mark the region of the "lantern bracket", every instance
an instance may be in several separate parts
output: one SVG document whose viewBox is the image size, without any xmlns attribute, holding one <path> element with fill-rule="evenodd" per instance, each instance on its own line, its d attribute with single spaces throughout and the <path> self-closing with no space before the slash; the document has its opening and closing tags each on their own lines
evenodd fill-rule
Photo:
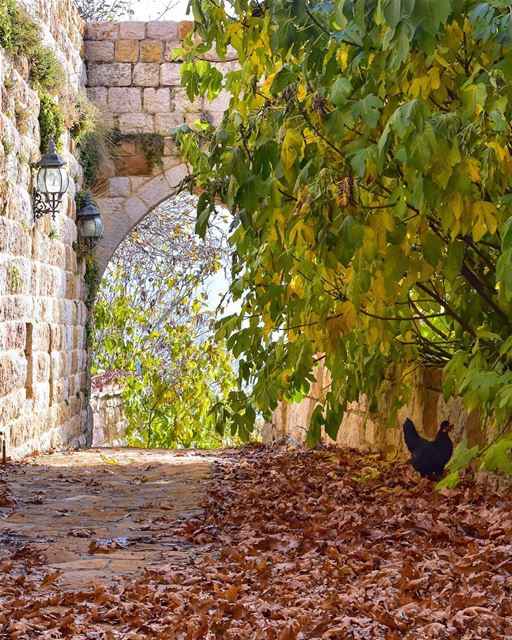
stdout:
<svg viewBox="0 0 512 640">
<path fill-rule="evenodd" d="M 33 218 L 35 222 L 46 214 L 51 212 L 53 221 L 56 221 L 56 212 L 62 200 L 62 196 L 58 193 L 54 194 L 42 194 L 35 188 L 33 188 Z"/>
</svg>

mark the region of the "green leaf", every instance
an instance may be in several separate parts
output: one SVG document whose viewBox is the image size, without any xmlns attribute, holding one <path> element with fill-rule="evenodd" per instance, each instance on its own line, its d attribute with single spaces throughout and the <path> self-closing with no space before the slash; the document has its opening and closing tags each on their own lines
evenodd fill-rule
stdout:
<svg viewBox="0 0 512 640">
<path fill-rule="evenodd" d="M 422 28 L 428 33 L 435 36 L 439 32 L 439 27 L 446 22 L 451 13 L 451 0 L 416 0 L 413 17 L 418 20 Z"/>
<path fill-rule="evenodd" d="M 287 87 L 293 84 L 297 81 L 298 76 L 296 72 L 286 63 L 279 71 L 276 75 L 273 81 L 271 86 L 270 91 L 272 95 L 276 95 L 280 93 Z"/>
<path fill-rule="evenodd" d="M 489 447 L 485 452 L 483 456 L 483 468 L 489 471 L 502 471 L 508 473 L 512 473 L 512 459 L 510 455 L 510 451 L 512 448 L 512 442 L 510 437 L 505 437 L 498 440 Z"/>
<path fill-rule="evenodd" d="M 436 267 L 442 257 L 442 253 L 444 248 L 444 243 L 439 236 L 433 234 L 429 234 L 425 243 L 423 251 L 424 256 L 428 263 L 434 267 Z"/>
<path fill-rule="evenodd" d="M 464 255 L 464 245 L 460 242 L 456 241 L 449 246 L 446 259 L 445 260 L 443 268 L 443 272 L 446 278 L 449 282 L 453 282 L 461 272 Z"/>
<path fill-rule="evenodd" d="M 468 449 L 467 443 L 467 439 L 463 439 L 457 446 L 454 451 L 451 459 L 449 463 L 449 467 L 452 472 L 458 471 L 460 469 L 467 466 L 479 453 L 479 449 L 478 445 Z"/>
<path fill-rule="evenodd" d="M 307 434 L 306 438 L 306 442 L 309 447 L 313 447 L 321 441 L 322 429 L 324 422 L 323 410 L 323 406 L 319 404 L 315 408 L 311 416 L 310 425 Z"/>
<path fill-rule="evenodd" d="M 460 481 L 459 471 L 454 471 L 446 476 L 440 481 L 436 485 L 436 490 L 441 490 L 445 488 L 452 489 L 457 487 Z"/>
<path fill-rule="evenodd" d="M 346 104 L 348 97 L 352 91 L 352 86 L 349 80 L 343 77 L 339 77 L 334 83 L 331 88 L 329 96 L 332 103 L 336 106 L 342 106 Z"/>
</svg>

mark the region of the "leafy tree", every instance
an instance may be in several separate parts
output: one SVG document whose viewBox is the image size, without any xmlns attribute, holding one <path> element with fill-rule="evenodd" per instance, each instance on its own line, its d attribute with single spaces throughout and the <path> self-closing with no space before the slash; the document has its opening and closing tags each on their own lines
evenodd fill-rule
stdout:
<svg viewBox="0 0 512 640">
<path fill-rule="evenodd" d="M 211 411 L 213 404 L 226 401 L 235 384 L 233 361 L 222 342 L 212 342 L 214 314 L 206 305 L 208 279 L 219 271 L 227 255 L 222 229 L 211 229 L 205 241 L 201 242 L 193 232 L 193 198 L 182 196 L 161 207 L 144 219 L 118 249 L 101 283 L 94 311 L 94 371 L 122 370 L 131 374 L 125 380 L 124 396 L 126 413 L 130 424 L 129 437 L 132 444 L 164 447 L 217 446 L 235 441 L 218 433 Z"/>
<path fill-rule="evenodd" d="M 191 0 L 196 32 L 177 55 L 184 55 L 183 76 L 190 99 L 200 94 L 213 99 L 223 84 L 231 94 L 230 106 L 217 130 L 204 126 L 176 131 L 180 147 L 195 170 L 189 184 L 203 191 L 198 204 L 197 230 L 204 233 L 220 199 L 232 212 L 231 242 L 235 250 L 231 296 L 241 301 L 242 311 L 219 322 L 218 334 L 240 360 L 239 381 L 253 388 L 249 398 L 237 393 L 235 404 L 222 411 L 237 420 L 242 435 L 247 432 L 258 408 L 268 416 L 280 398 L 298 400 L 306 394 L 315 364 L 322 360 L 333 378 L 329 391 L 311 418 L 310 441 L 318 439 L 322 425 L 335 438 L 346 404 L 366 392 L 374 410 L 382 393 L 393 399 L 393 411 L 407 400 L 407 374 L 419 364 L 445 367 L 444 395 L 461 394 L 467 408 L 494 414 L 501 433 L 512 410 L 512 220 L 511 216 L 512 18 L 509 1 L 419 0 L 344 0 L 315 3 L 302 0 L 233 1 Z M 213 48 L 221 58 L 238 57 L 240 67 L 224 74 L 204 54 Z M 483 462 L 503 468 L 502 458 L 487 452 Z M 503 448 L 510 444 L 510 439 L 490 445 Z"/>
</svg>

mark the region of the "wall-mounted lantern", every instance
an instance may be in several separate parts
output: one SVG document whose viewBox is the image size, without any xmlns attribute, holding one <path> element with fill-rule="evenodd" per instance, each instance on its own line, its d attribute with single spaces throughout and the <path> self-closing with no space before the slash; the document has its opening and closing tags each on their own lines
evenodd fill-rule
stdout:
<svg viewBox="0 0 512 640">
<path fill-rule="evenodd" d="M 34 221 L 42 217 L 47 213 L 51 213 L 54 221 L 56 212 L 69 186 L 69 177 L 64 167 L 66 163 L 57 153 L 53 137 L 49 137 L 48 152 L 44 154 L 38 164 L 38 169 L 36 183 L 36 187 L 34 190 L 34 200 L 33 209 Z"/>
<path fill-rule="evenodd" d="M 79 236 L 87 241 L 91 249 L 97 244 L 102 235 L 104 226 L 99 209 L 92 203 L 92 198 L 90 194 L 85 195 L 85 205 L 77 212 L 77 223 Z"/>
</svg>

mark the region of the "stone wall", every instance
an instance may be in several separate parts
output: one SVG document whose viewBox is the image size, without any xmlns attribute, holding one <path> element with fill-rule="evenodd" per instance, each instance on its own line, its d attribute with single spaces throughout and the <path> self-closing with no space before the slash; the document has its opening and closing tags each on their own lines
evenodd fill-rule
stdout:
<svg viewBox="0 0 512 640">
<path fill-rule="evenodd" d="M 55 447 L 84 445 L 91 439 L 88 425 L 88 364 L 86 338 L 87 309 L 85 305 L 84 269 L 73 247 L 78 235 L 75 222 L 74 183 L 80 179 L 80 168 L 72 154 L 72 144 L 68 135 L 63 136 L 63 156 L 68 162 L 71 185 L 55 221 L 48 215 L 34 223 L 32 217 L 33 166 L 40 158 L 38 125 L 39 97 L 27 82 L 28 68 L 22 61 L 15 64 L 0 51 L 0 424 L 0 430 L 6 432 L 9 456 L 19 457 L 31 451 Z M 45 44 L 55 49 L 65 67 L 68 89 L 75 92 L 85 85 L 85 69 L 81 59 L 82 24 L 71 0 L 28 0 L 23 3 L 42 24 Z"/>
<path fill-rule="evenodd" d="M 365 452 L 379 452 L 404 456 L 408 455 L 402 435 L 401 425 L 407 416 L 415 422 L 419 431 L 429 437 L 433 437 L 443 419 L 449 419 L 454 425 L 453 440 L 456 442 L 467 436 L 470 445 L 485 442 L 490 424 L 482 428 L 478 413 L 467 414 L 460 398 L 451 398 L 446 404 L 443 399 L 441 389 L 441 371 L 432 367 L 415 371 L 410 400 L 406 406 L 399 410 L 396 424 L 388 425 L 390 409 L 384 397 L 380 403 L 378 414 L 369 412 L 367 399 L 363 397 L 360 402 L 350 404 L 345 414 L 337 436 L 337 443 L 343 446 L 351 447 Z M 300 442 L 304 441 L 312 413 L 318 402 L 323 397 L 329 384 L 329 372 L 321 366 L 316 372 L 316 382 L 312 385 L 308 397 L 295 404 L 281 403 L 274 414 L 271 427 L 267 429 L 267 441 L 288 436 Z M 331 438 L 324 434 L 324 442 L 332 442 Z"/>
<path fill-rule="evenodd" d="M 123 382 L 123 372 L 110 372 L 92 377 L 91 385 L 91 407 L 93 415 L 93 433 L 92 446 L 127 446 L 126 432 L 128 422 L 125 415 L 122 395 L 124 387 Z"/>
</svg>

